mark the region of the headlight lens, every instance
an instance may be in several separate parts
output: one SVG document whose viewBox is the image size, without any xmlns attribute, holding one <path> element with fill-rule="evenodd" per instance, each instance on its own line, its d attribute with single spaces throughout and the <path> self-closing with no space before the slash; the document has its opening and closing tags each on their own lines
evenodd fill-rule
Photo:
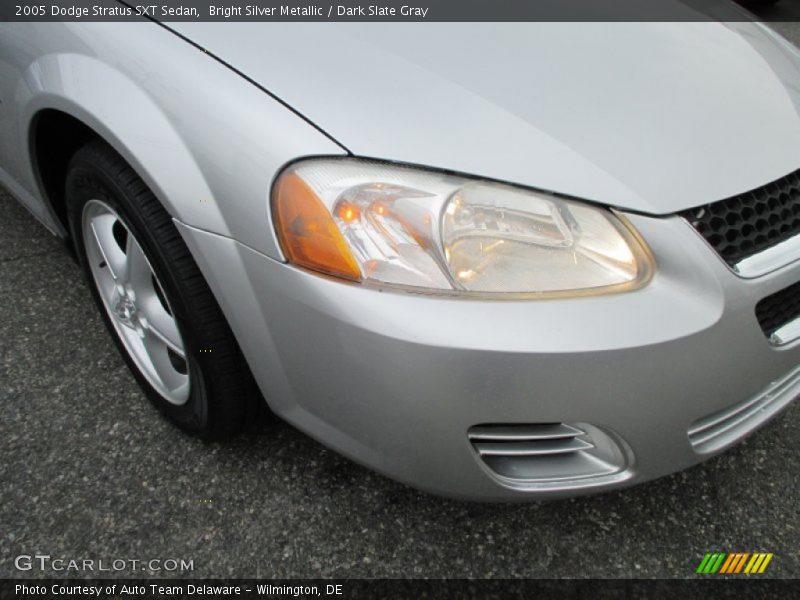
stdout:
<svg viewBox="0 0 800 600">
<path fill-rule="evenodd" d="M 612 211 L 542 193 L 430 171 L 354 159 L 312 159 L 291 165 L 278 177 L 273 190 L 273 218 L 280 243 L 288 262 L 305 268 L 354 281 L 444 292 L 501 294 L 605 293 L 638 287 L 646 282 L 654 268 L 647 248 Z"/>
</svg>

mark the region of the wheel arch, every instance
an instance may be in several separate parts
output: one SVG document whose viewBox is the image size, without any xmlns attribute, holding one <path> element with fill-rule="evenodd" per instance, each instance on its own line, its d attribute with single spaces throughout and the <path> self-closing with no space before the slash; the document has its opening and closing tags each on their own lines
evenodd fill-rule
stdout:
<svg viewBox="0 0 800 600">
<path fill-rule="evenodd" d="M 84 123 L 67 113 L 54 109 L 43 109 L 34 115 L 29 128 L 28 141 L 30 160 L 40 193 L 51 215 L 62 228 L 61 234 L 68 235 L 69 227 L 67 219 L 64 186 L 68 166 L 71 159 L 80 148 L 94 139 L 102 139 L 98 134 Z"/>
<path fill-rule="evenodd" d="M 119 153 L 148 186 L 171 216 L 224 235 L 229 234 L 224 218 L 216 206 L 200 203 L 213 195 L 194 158 L 169 118 L 139 86 L 123 74 L 97 59 L 77 54 L 43 56 L 27 69 L 24 78 L 28 85 L 23 117 L 28 124 L 23 144 L 28 150 L 33 177 L 40 196 L 54 221 L 63 228 L 62 235 L 67 235 L 64 206 L 63 183 L 70 157 L 83 145 L 93 139 L 101 139 Z"/>
</svg>

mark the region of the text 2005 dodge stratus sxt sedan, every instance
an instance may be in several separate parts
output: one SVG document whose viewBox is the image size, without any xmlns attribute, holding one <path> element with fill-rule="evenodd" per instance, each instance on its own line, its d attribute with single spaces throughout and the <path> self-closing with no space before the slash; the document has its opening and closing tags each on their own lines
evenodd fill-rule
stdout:
<svg viewBox="0 0 800 600">
<path fill-rule="evenodd" d="M 273 412 L 350 458 L 424 490 L 471 499 L 522 499 L 581 493 L 628 485 L 685 468 L 735 443 L 791 403 L 800 387 L 800 52 L 760 24 L 672 24 L 386 25 L 100 24 L 0 24 L 0 179 L 50 230 L 72 241 L 106 323 L 137 379 L 154 403 L 178 426 L 210 439 L 239 430 L 263 395 Z"/>
</svg>

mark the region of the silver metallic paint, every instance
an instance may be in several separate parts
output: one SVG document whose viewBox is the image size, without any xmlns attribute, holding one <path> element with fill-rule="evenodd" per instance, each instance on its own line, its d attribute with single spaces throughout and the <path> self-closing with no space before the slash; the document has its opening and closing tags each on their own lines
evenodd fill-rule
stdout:
<svg viewBox="0 0 800 600">
<path fill-rule="evenodd" d="M 272 177 L 286 162 L 306 154 L 343 154 L 343 149 L 292 112 L 235 73 L 156 24 L 144 23 L 60 23 L 0 24 L 0 126 L 6 134 L 0 142 L 0 181 L 20 196 L 28 207 L 52 228 L 64 233 L 53 214 L 46 208 L 30 162 L 29 131 L 35 115 L 43 109 L 57 109 L 74 116 L 96 131 L 134 167 L 172 216 L 196 227 L 233 237 L 269 255 L 280 256 L 269 222 L 267 199 Z"/>
<path fill-rule="evenodd" d="M 768 382 L 777 380 L 800 364 L 800 342 L 776 350 L 766 339 L 753 314 L 757 300 L 800 279 L 800 266 L 783 267 L 756 282 L 739 278 L 705 247 L 704 241 L 680 218 L 656 218 L 630 214 L 629 218 L 649 242 L 659 261 L 659 270 L 650 286 L 635 293 L 567 300 L 484 302 L 382 291 L 327 279 L 287 266 L 231 240 L 183 226 L 178 226 L 225 310 L 241 314 L 232 325 L 248 356 L 260 357 L 254 364 L 256 377 L 273 410 L 305 432 L 351 458 L 395 478 L 436 493 L 481 500 L 524 499 L 530 495 L 497 484 L 470 448 L 466 431 L 481 423 L 588 422 L 617 433 L 633 450 L 635 462 L 614 484 L 633 484 L 691 466 L 704 458 L 692 449 L 687 432 L 693 421 L 759 394 Z M 536 496 L 570 495 L 603 487 L 538 490 Z"/>
<path fill-rule="evenodd" d="M 175 23 L 169 25 L 233 64 L 320 125 L 355 154 L 437 167 L 516 183 L 636 211 L 666 214 L 731 196 L 786 175 L 800 166 L 800 51 L 756 23 L 696 23 L 453 23 L 286 24 L 210 23 Z"/>
<path fill-rule="evenodd" d="M 30 159 L 29 130 L 37 111 L 56 108 L 77 117 L 100 134 L 129 161 L 167 208 L 214 291 L 273 410 L 320 441 L 368 466 L 429 491 L 476 499 L 525 499 L 533 496 L 504 486 L 489 475 L 470 445 L 466 430 L 479 423 L 588 422 L 618 434 L 631 447 L 635 460 L 616 482 L 625 486 L 689 466 L 702 459 L 690 446 L 686 430 L 698 419 L 753 396 L 800 364 L 800 342 L 772 347 L 753 316 L 757 300 L 800 280 L 800 264 L 780 265 L 753 279 L 738 278 L 681 218 L 662 215 L 759 186 L 800 166 L 800 62 L 796 49 L 754 24 L 630 24 L 622 28 L 588 27 L 583 36 L 557 25 L 323 26 L 171 25 L 269 90 L 280 101 L 191 44 L 155 24 L 0 24 L 0 180 L 54 232 L 65 234 L 39 188 Z M 271 227 L 268 206 L 269 184 L 284 164 L 302 156 L 346 154 L 345 147 L 361 154 L 455 170 L 621 206 L 654 251 L 658 271 L 645 289 L 613 296 L 551 300 L 491 302 L 380 291 L 319 277 L 284 264 Z M 552 489 L 550 496 L 579 491 Z"/>
</svg>

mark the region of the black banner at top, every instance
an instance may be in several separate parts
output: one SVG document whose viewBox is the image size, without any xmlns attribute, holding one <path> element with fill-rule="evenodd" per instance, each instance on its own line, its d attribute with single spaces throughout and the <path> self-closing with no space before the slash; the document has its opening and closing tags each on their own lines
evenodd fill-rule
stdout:
<svg viewBox="0 0 800 600">
<path fill-rule="evenodd" d="M 364 0 L 74 0 L 0 0 L 0 22 L 29 21 L 133 21 L 147 19 L 165 22 L 175 21 L 194 22 L 478 22 L 668 21 L 673 22 L 720 21 L 748 21 L 763 18 L 773 21 L 800 20 L 800 3 L 795 0 L 780 0 L 773 6 L 762 8 L 758 17 L 731 0 Z"/>
</svg>

